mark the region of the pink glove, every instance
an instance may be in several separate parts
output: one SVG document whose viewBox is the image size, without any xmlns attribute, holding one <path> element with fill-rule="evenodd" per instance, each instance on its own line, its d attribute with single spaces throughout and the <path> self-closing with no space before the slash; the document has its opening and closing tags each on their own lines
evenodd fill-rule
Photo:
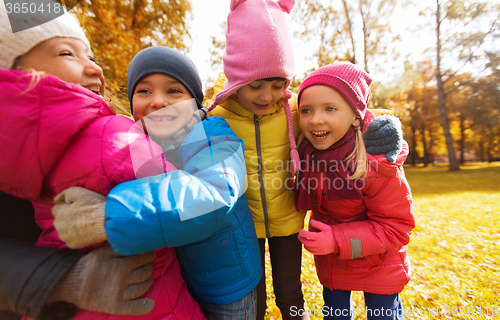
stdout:
<svg viewBox="0 0 500 320">
<path fill-rule="evenodd" d="M 333 253 L 338 253 L 338 247 L 335 240 L 331 226 L 315 220 L 311 219 L 309 223 L 309 228 L 316 229 L 320 232 L 312 232 L 304 230 L 300 230 L 299 233 L 298 238 L 304 246 L 306 250 L 316 255 L 325 255 Z"/>
</svg>

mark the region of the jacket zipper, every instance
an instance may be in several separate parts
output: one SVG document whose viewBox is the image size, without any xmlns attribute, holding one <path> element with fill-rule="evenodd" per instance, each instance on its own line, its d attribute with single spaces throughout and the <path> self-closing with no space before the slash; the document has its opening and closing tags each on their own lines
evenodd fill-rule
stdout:
<svg viewBox="0 0 500 320">
<path fill-rule="evenodd" d="M 254 115 L 256 142 L 258 162 L 258 177 L 260 188 L 260 192 L 263 209 L 265 226 L 266 232 L 266 238 L 270 238 L 269 224 L 269 220 L 266 195 L 264 184 L 262 171 L 263 165 L 262 159 L 261 140 L 260 126 L 258 116 Z"/>
</svg>

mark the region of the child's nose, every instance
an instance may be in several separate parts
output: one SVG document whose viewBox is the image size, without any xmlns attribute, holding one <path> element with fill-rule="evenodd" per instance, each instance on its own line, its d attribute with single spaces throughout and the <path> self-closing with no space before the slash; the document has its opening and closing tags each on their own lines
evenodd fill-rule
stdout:
<svg viewBox="0 0 500 320">
<path fill-rule="evenodd" d="M 103 75 L 103 72 L 101 67 L 97 65 L 94 61 L 88 60 L 86 62 L 85 68 L 85 72 L 89 75 L 100 77 Z"/>
<path fill-rule="evenodd" d="M 311 123 L 314 124 L 319 124 L 323 122 L 323 118 L 322 118 L 321 114 L 317 113 L 318 112 L 314 112 L 311 119 Z"/>
<path fill-rule="evenodd" d="M 264 88 L 261 92 L 260 97 L 259 97 L 262 102 L 266 103 L 270 103 L 272 100 L 272 93 L 270 89 Z"/>
<path fill-rule="evenodd" d="M 167 101 L 165 100 L 163 95 L 161 94 L 155 94 L 153 98 L 152 105 L 154 108 L 159 109 L 166 107 L 169 105 Z"/>
</svg>

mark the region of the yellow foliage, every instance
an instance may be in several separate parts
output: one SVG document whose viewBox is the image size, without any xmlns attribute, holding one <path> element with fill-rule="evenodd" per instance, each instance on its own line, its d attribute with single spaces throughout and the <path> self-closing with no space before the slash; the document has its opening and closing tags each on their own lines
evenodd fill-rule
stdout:
<svg viewBox="0 0 500 320">
<path fill-rule="evenodd" d="M 120 93 L 126 93 L 128 64 L 136 53 L 145 48 L 154 45 L 163 45 L 182 50 L 186 49 L 184 39 L 190 35 L 185 23 L 191 12 L 191 7 L 188 0 L 169 0 L 165 1 L 157 0 L 131 0 L 127 1 L 107 0 L 89 0 L 79 2 L 74 11 L 85 30 L 91 43 L 94 56 L 97 62 L 102 68 L 107 81 L 106 86 L 114 95 L 118 94 L 118 100 L 124 100 Z"/>
</svg>

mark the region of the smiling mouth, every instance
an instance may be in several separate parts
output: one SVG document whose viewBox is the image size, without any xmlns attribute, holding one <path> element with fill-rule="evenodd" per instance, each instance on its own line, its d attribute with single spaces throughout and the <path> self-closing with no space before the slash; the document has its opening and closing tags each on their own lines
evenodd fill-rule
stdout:
<svg viewBox="0 0 500 320">
<path fill-rule="evenodd" d="M 317 138 L 321 139 L 326 137 L 330 132 L 331 131 L 311 131 L 311 134 Z"/>
<path fill-rule="evenodd" d="M 270 105 L 268 104 L 262 105 L 255 103 L 254 104 L 255 106 L 260 109 L 264 109 L 268 107 Z"/>
<path fill-rule="evenodd" d="M 98 86 L 93 86 L 87 87 L 89 86 L 84 86 L 85 88 L 98 95 L 101 96 L 100 89 L 100 87 Z"/>
<path fill-rule="evenodd" d="M 152 121 L 163 122 L 169 122 L 174 120 L 178 117 L 169 116 L 157 117 L 159 116 L 155 116 L 153 117 L 147 117 L 148 119 Z"/>
</svg>

